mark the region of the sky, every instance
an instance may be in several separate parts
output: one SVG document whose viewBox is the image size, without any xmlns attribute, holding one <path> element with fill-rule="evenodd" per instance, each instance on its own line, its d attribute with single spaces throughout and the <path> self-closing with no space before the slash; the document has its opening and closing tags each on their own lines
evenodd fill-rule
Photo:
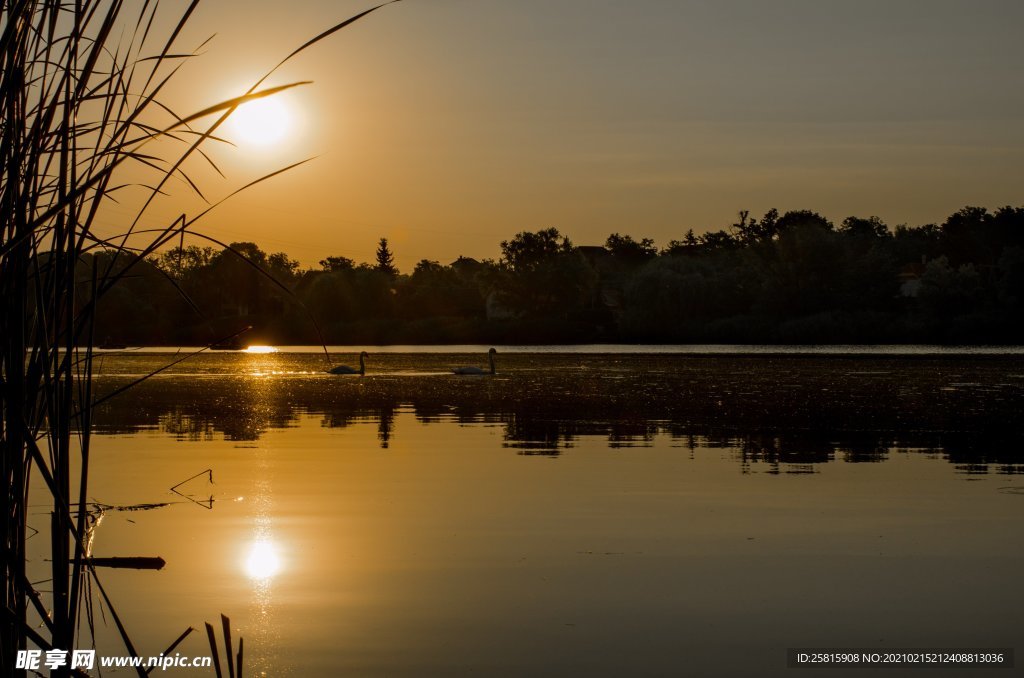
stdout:
<svg viewBox="0 0 1024 678">
<path fill-rule="evenodd" d="M 312 161 L 243 193 L 211 213 L 196 228 L 222 240 L 252 240 L 268 251 L 284 250 L 309 267 L 328 254 L 372 262 L 378 238 L 388 237 L 399 268 L 408 272 L 419 259 L 496 258 L 500 242 L 520 231 L 556 227 L 576 244 L 600 244 L 613 232 L 653 238 L 659 247 L 693 229 L 696 233 L 728 227 L 740 211 L 813 209 L 838 222 L 848 216 L 879 216 L 890 225 L 938 222 L 964 205 L 1021 206 L 1024 171 L 1024 5 L 1017 0 L 861 0 L 855 3 L 788 0 L 404 0 L 376 12 L 300 55 L 271 77 L 267 84 L 314 81 L 278 96 L 292 118 L 289 131 L 274 144 L 216 145 L 208 151 L 227 179 L 196 166 L 197 181 L 212 200 L 264 174 L 308 157 Z M 212 0 L 200 5 L 178 44 L 191 49 L 215 33 L 213 41 L 175 77 L 163 100 L 184 114 L 241 93 L 297 45 L 373 3 L 349 0 Z M 154 206 L 153 223 L 199 206 L 180 190 Z"/>
</svg>

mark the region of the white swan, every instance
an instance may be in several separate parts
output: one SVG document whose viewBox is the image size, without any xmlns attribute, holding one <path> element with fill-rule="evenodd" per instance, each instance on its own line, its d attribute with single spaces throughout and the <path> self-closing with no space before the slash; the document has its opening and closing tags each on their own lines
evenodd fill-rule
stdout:
<svg viewBox="0 0 1024 678">
<path fill-rule="evenodd" d="M 466 366 L 453 368 L 453 373 L 459 375 L 484 375 L 488 374 L 493 375 L 496 373 L 495 362 L 495 354 L 497 353 L 495 348 L 490 348 L 488 352 L 490 370 L 488 371 L 476 366 Z"/>
<path fill-rule="evenodd" d="M 359 362 L 360 366 L 358 370 L 346 365 L 339 365 L 327 370 L 328 373 L 338 375 L 353 375 L 351 374 L 365 375 L 365 360 L 368 356 L 368 352 L 362 351 L 359 356 Z"/>
</svg>

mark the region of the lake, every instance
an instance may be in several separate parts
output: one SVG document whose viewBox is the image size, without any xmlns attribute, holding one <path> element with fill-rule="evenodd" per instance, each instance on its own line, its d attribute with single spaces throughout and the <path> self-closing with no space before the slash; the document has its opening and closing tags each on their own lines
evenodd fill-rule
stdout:
<svg viewBox="0 0 1024 678">
<path fill-rule="evenodd" d="M 162 571 L 101 570 L 102 580 L 141 655 L 157 655 L 190 625 L 198 629 L 176 650 L 186 655 L 210 654 L 203 623 L 229 615 L 235 637 L 244 636 L 246 675 L 459 676 L 785 676 L 787 647 L 1014 647 L 1024 626 L 1024 475 L 1024 350 L 905 347 L 827 349 L 684 347 L 499 347 L 495 376 L 457 377 L 451 366 L 486 363 L 485 347 L 371 349 L 365 377 L 327 375 L 328 364 L 358 364 L 357 349 L 293 349 L 274 353 L 208 352 L 185 360 L 102 404 L 96 416 L 89 499 L 105 506 L 92 548 L 95 556 L 162 556 L 168 563 Z M 178 358 L 164 350 L 108 353 L 97 361 L 97 392 L 106 395 Z M 98 654 L 123 654 L 111 623 L 95 610 Z"/>
</svg>

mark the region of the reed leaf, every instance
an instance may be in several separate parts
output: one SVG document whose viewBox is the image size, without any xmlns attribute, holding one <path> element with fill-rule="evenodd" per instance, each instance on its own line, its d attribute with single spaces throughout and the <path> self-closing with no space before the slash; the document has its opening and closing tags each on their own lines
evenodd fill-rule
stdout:
<svg viewBox="0 0 1024 678">
<path fill-rule="evenodd" d="M 222 674 L 220 662 L 220 658 L 215 633 L 212 625 L 208 622 L 204 624 L 206 629 L 215 671 L 217 678 L 222 678 Z"/>
</svg>

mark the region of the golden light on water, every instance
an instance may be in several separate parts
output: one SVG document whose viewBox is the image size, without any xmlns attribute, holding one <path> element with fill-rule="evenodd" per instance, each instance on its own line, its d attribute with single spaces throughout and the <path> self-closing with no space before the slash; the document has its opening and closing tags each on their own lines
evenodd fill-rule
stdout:
<svg viewBox="0 0 1024 678">
<path fill-rule="evenodd" d="M 270 145 L 281 141 L 290 132 L 292 119 L 291 113 L 278 97 L 270 96 L 243 104 L 229 118 L 230 129 L 244 142 L 256 145 Z"/>
<path fill-rule="evenodd" d="M 263 354 L 276 353 L 280 350 L 274 346 L 260 345 L 254 345 L 248 346 L 245 350 L 245 352 L 253 354 Z"/>
<path fill-rule="evenodd" d="M 245 571 L 250 578 L 257 580 L 268 580 L 280 572 L 282 564 L 276 545 L 272 541 L 263 540 L 252 543 L 245 560 Z"/>
</svg>

